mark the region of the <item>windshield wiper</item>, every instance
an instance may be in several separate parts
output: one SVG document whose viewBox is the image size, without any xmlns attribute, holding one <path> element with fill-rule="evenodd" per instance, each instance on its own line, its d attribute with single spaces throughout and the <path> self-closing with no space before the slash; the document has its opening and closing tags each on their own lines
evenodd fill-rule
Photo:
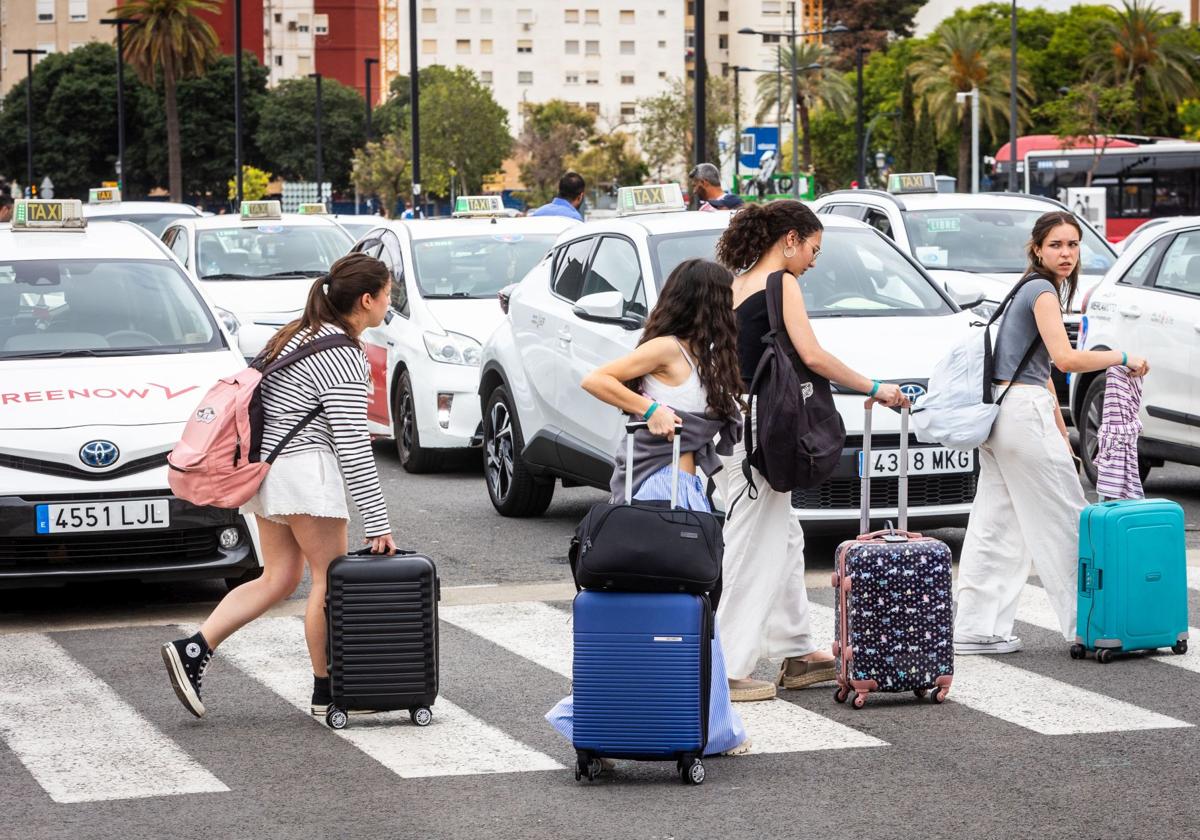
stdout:
<svg viewBox="0 0 1200 840">
<path fill-rule="evenodd" d="M 283 271 L 256 277 L 253 279 L 260 279 L 286 277 L 318 277 L 325 276 L 326 272 L 318 270 L 295 270 L 291 271 Z"/>
<path fill-rule="evenodd" d="M 73 350 L 58 350 L 36 351 L 26 353 L 8 354 L 4 354 L 2 358 L 9 360 L 18 359 L 55 358 L 82 357 L 96 357 L 103 354 L 98 350 L 90 349 L 75 349 Z"/>
<path fill-rule="evenodd" d="M 447 293 L 424 293 L 422 296 L 426 299 L 441 299 L 464 298 L 473 298 L 475 296 L 468 292 L 460 291 Z"/>
<path fill-rule="evenodd" d="M 258 279 L 249 275 L 232 273 L 219 273 L 213 274 L 204 275 L 199 278 L 202 280 L 215 280 L 238 279 Z"/>
<path fill-rule="evenodd" d="M 58 350 L 36 351 L 27 353 L 9 354 L 0 354 L 0 360 L 40 359 L 47 358 L 102 357 L 148 355 L 160 355 L 185 353 L 189 350 L 177 347 L 169 347 L 151 346 L 153 347 L 109 348 Z"/>
</svg>

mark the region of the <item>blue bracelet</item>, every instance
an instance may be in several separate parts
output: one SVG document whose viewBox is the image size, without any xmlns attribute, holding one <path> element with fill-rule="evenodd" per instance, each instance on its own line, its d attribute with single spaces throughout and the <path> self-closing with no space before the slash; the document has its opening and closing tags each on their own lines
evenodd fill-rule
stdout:
<svg viewBox="0 0 1200 840">
<path fill-rule="evenodd" d="M 650 418 L 660 405 L 659 402 L 655 401 L 649 407 L 646 411 L 643 416 L 643 421 L 648 421 Z"/>
<path fill-rule="evenodd" d="M 1122 355 L 1123 356 L 1122 361 L 1122 366 L 1127 366 L 1128 361 L 1128 357 L 1127 353 L 1123 352 Z"/>
<path fill-rule="evenodd" d="M 881 382 L 877 380 L 872 380 L 873 386 L 869 393 L 869 397 L 875 397 L 881 385 Z"/>
</svg>

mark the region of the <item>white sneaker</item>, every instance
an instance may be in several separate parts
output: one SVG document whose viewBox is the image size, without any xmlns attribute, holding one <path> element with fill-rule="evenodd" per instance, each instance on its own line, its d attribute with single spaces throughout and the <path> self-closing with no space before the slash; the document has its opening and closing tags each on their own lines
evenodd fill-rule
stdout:
<svg viewBox="0 0 1200 840">
<path fill-rule="evenodd" d="M 1021 640 L 1014 636 L 992 636 L 988 637 L 972 637 L 968 640 L 954 639 L 954 650 L 956 655 L 989 654 L 1006 654 L 1021 651 L 1023 646 Z"/>
</svg>

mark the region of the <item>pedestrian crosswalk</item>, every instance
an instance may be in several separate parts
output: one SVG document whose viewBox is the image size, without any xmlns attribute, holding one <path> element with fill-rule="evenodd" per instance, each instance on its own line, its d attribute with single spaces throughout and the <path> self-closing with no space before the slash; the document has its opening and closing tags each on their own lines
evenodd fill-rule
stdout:
<svg viewBox="0 0 1200 840">
<path fill-rule="evenodd" d="M 296 732 L 320 751 L 359 758 L 378 772 L 403 779 L 567 771 L 574 753 L 540 718 L 571 687 L 571 621 L 569 603 L 530 602 L 446 606 L 441 610 L 443 676 L 431 726 L 417 729 L 403 712 L 353 718 L 349 728 L 335 732 L 307 714 L 311 677 L 300 617 L 272 617 L 254 622 L 222 644 L 204 685 L 209 717 L 195 723 L 178 705 L 163 675 L 159 692 L 112 686 L 96 675 L 116 670 L 88 660 L 100 648 L 60 643 L 53 634 L 0 634 L 0 752 L 8 750 L 53 803 L 72 803 L 230 792 L 255 784 L 228 764 L 206 767 L 211 758 L 192 755 L 196 743 L 182 734 L 197 727 L 209 735 L 228 727 L 240 704 L 279 702 L 265 713 L 295 717 Z M 813 755 L 817 751 L 852 750 L 904 751 L 915 748 L 921 735 L 950 728 L 956 741 L 996 744 L 1019 732 L 1030 738 L 1191 729 L 1200 717 L 1200 705 L 1165 706 L 1132 690 L 1138 680 L 1118 663 L 1105 667 L 1100 681 L 1096 665 L 1070 662 L 1044 589 L 1031 585 L 1025 588 L 1018 617 L 1028 650 L 1012 657 L 959 657 L 949 703 L 937 707 L 908 698 L 880 699 L 859 712 L 833 702 L 827 689 L 783 693 L 778 700 L 738 705 L 757 754 Z M 1200 666 L 1200 654 L 1150 656 L 1128 668 L 1152 669 L 1159 684 L 1176 680 L 1188 692 Z M 155 654 L 133 630 L 106 630 L 106 649 L 137 663 Z M 825 600 L 811 605 L 816 642 L 824 647 L 832 640 L 833 612 Z M 188 730 L 170 728 L 175 719 L 186 722 Z"/>
</svg>

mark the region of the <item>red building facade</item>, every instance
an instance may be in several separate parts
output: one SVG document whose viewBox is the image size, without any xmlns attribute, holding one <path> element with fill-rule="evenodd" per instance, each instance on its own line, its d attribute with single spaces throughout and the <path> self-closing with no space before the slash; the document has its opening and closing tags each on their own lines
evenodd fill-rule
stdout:
<svg viewBox="0 0 1200 840">
<path fill-rule="evenodd" d="M 364 96 L 366 87 L 365 58 L 379 58 L 380 42 L 380 19 L 379 0 L 314 0 L 314 13 L 329 15 L 329 34 L 316 36 L 316 72 L 355 88 Z M 372 66 L 372 98 L 378 103 L 381 99 L 379 65 Z"/>
</svg>

